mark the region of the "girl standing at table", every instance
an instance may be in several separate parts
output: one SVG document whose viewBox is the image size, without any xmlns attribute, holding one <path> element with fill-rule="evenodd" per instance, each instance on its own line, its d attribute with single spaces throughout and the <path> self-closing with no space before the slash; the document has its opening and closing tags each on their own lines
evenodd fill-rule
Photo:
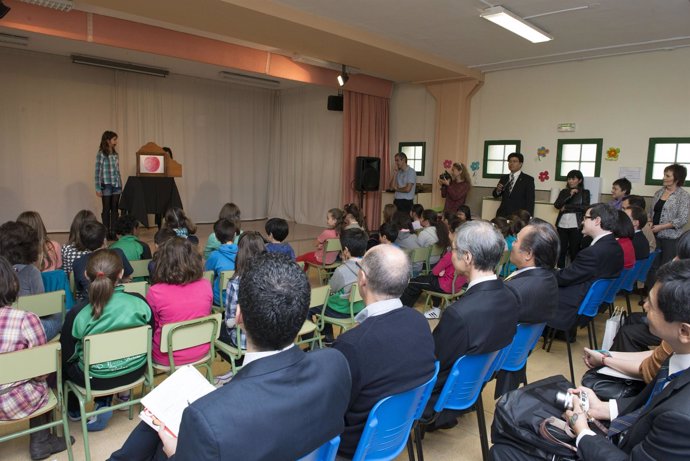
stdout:
<svg viewBox="0 0 690 461">
<path fill-rule="evenodd" d="M 102 221 L 108 231 L 108 238 L 115 241 L 114 226 L 118 216 L 118 208 L 119 200 L 122 189 L 122 182 L 119 167 L 119 159 L 118 154 L 115 148 L 117 146 L 118 136 L 115 132 L 109 131 L 104 131 L 96 158 L 95 171 L 95 183 L 96 193 L 102 200 Z"/>
</svg>

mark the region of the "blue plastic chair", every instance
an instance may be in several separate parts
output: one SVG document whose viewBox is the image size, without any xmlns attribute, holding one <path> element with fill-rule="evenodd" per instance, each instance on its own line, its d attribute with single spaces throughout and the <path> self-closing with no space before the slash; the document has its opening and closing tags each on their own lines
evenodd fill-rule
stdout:
<svg viewBox="0 0 690 461">
<path fill-rule="evenodd" d="M 655 259 L 661 252 L 660 250 L 656 250 L 653 252 L 651 252 L 644 265 L 640 269 L 639 273 L 637 275 L 637 281 L 644 283 L 646 280 L 649 272 L 652 266 Z"/>
<path fill-rule="evenodd" d="M 592 284 L 580 305 L 576 322 L 576 326 L 581 318 L 590 318 L 587 324 L 589 344 L 591 349 L 597 349 L 597 344 L 596 332 L 594 328 L 593 320 L 599 312 L 599 308 L 604 301 L 604 298 L 608 291 L 611 285 L 617 281 L 617 279 L 599 279 Z M 570 327 L 562 331 L 565 333 L 568 354 L 571 382 L 575 384 L 574 372 L 570 342 Z M 546 351 L 549 352 L 557 330 L 552 327 L 545 344 Z"/>
<path fill-rule="evenodd" d="M 434 421 L 440 412 L 444 410 L 465 410 L 473 408 L 476 412 L 477 416 L 483 460 L 488 460 L 488 440 L 481 392 L 490 375 L 495 361 L 501 350 L 488 353 L 475 355 L 466 355 L 458 359 L 454 364 L 446 381 L 439 397 L 434 406 L 434 415 L 428 420 L 420 422 L 428 424 Z M 421 434 L 421 427 L 415 426 L 415 442 L 417 446 L 417 460 L 423 461 L 423 454 Z"/>
<path fill-rule="evenodd" d="M 436 361 L 433 375 L 428 381 L 417 387 L 407 391 L 384 398 L 377 403 L 371 410 L 352 461 L 378 461 L 391 460 L 397 457 L 407 445 L 409 455 L 413 458 L 411 431 L 414 423 L 420 419 L 436 382 L 440 363 Z"/>
<path fill-rule="evenodd" d="M 501 368 L 502 370 L 512 372 L 521 370 L 526 364 L 529 355 L 536 345 L 547 323 L 540 323 L 538 324 L 517 324 L 517 331 L 511 344 L 509 351 Z"/>
<path fill-rule="evenodd" d="M 298 459 L 298 461 L 334 461 L 335 459 L 340 442 L 340 436 L 336 436 L 312 452 L 307 455 L 303 457 Z"/>
<path fill-rule="evenodd" d="M 609 286 L 604 296 L 603 302 L 609 305 L 611 305 L 615 303 L 616 296 L 626 278 L 630 277 L 630 273 L 634 270 L 634 266 L 633 268 L 626 269 L 624 268 L 616 279 L 612 279 L 613 281 Z"/>
<path fill-rule="evenodd" d="M 636 261 L 635 266 L 631 269 L 626 278 L 620 286 L 620 290 L 624 291 L 625 293 L 627 308 L 627 312 L 629 316 L 632 312 L 630 300 L 630 295 L 635 287 L 639 273 L 642 268 L 647 262 L 648 258 Z"/>
</svg>

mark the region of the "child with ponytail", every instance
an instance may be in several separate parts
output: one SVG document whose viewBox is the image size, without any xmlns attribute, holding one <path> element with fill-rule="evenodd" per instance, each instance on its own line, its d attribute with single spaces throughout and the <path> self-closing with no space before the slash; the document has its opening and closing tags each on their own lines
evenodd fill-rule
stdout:
<svg viewBox="0 0 690 461">
<path fill-rule="evenodd" d="M 91 254 L 86 267 L 86 275 L 90 283 L 88 293 L 88 302 L 70 310 L 63 326 L 61 337 L 63 364 L 63 376 L 79 385 L 84 386 L 84 359 L 82 345 L 83 338 L 90 335 L 131 328 L 152 324 L 152 313 L 144 298 L 136 294 L 124 292 L 124 287 L 118 284 L 124 273 L 122 260 L 115 250 L 101 249 Z M 90 370 L 92 389 L 99 390 L 125 385 L 135 381 L 144 373 L 146 365 L 146 355 L 140 355 L 93 365 Z M 112 415 L 111 411 L 89 418 L 87 425 L 88 431 L 99 431 L 104 429 Z M 74 395 L 70 394 L 68 402 L 69 419 L 76 420 L 80 418 L 78 403 Z M 96 398 L 95 409 L 111 405 L 112 396 Z"/>
<path fill-rule="evenodd" d="M 323 261 L 323 247 L 327 239 L 337 239 L 345 226 L 345 215 L 343 211 L 337 208 L 333 208 L 328 211 L 326 220 L 327 228 L 322 231 L 317 238 L 316 245 L 316 251 L 306 253 L 299 256 L 296 260 L 298 262 L 302 261 L 311 263 L 319 266 Z M 339 252 L 336 251 L 327 253 L 325 263 L 330 264 L 334 263 L 337 258 Z M 305 264 L 305 272 L 309 266 Z"/>
</svg>

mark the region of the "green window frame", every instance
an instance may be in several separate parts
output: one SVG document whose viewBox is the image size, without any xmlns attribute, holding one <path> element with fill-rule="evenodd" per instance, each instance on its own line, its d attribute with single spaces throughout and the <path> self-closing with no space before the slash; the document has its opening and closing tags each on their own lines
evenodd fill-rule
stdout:
<svg viewBox="0 0 690 461">
<path fill-rule="evenodd" d="M 690 170 L 690 137 L 658 137 L 649 139 L 649 143 L 645 181 L 645 185 L 662 185 L 663 177 L 663 170 L 669 165 L 676 163 L 683 165 Z M 686 179 L 684 186 L 690 186 L 690 181 Z"/>
<path fill-rule="evenodd" d="M 499 178 L 503 175 L 509 173 L 507 162 L 508 155 L 515 152 L 520 152 L 521 140 L 486 140 L 484 144 L 484 151 L 483 158 L 484 168 L 482 174 L 482 178 Z"/>
<path fill-rule="evenodd" d="M 556 181 L 566 181 L 568 172 L 572 170 L 580 170 L 585 177 L 600 177 L 603 138 L 588 138 L 586 139 L 559 139 L 557 143 L 556 176 Z"/>
<path fill-rule="evenodd" d="M 407 157 L 407 164 L 415 170 L 417 176 L 423 176 L 425 172 L 426 150 L 426 142 L 399 142 L 398 152 L 403 152 Z"/>
</svg>

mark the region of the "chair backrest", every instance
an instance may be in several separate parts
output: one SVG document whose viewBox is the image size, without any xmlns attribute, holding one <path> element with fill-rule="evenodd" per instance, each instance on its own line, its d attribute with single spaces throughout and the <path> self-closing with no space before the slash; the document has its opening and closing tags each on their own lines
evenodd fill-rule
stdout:
<svg viewBox="0 0 690 461">
<path fill-rule="evenodd" d="M 49 292 L 32 295 L 19 296 L 15 304 L 18 309 L 31 312 L 40 317 L 58 313 L 62 313 L 64 319 L 65 309 L 65 295 L 64 291 L 52 291 L 54 292 Z"/>
<path fill-rule="evenodd" d="M 495 268 L 495 274 L 498 276 L 506 276 L 509 275 L 505 273 L 504 269 L 509 262 L 510 258 L 510 252 L 509 250 L 505 250 L 502 255 L 501 258 Z"/>
<path fill-rule="evenodd" d="M 326 254 L 332 252 L 336 252 L 342 251 L 342 247 L 339 239 L 327 239 L 323 247 L 323 257 L 322 261 L 325 261 L 321 264 L 325 264 L 326 258 Z"/>
<path fill-rule="evenodd" d="M 221 307 L 225 308 L 225 291 L 227 288 L 228 281 L 234 276 L 235 270 L 227 270 L 225 271 L 221 271 L 220 274 L 219 290 L 220 292 L 220 303 Z"/>
<path fill-rule="evenodd" d="M 411 266 L 410 268 L 411 276 L 414 276 L 414 269 L 415 265 L 419 265 L 426 264 L 430 258 L 431 246 L 426 247 L 422 247 L 411 249 L 408 253 L 409 259 L 410 257 Z"/>
<path fill-rule="evenodd" d="M 312 452 L 298 459 L 298 461 L 331 461 L 335 460 L 335 459 L 340 442 L 340 436 L 336 436 Z"/>
<path fill-rule="evenodd" d="M 355 304 L 363 301 L 357 282 L 351 285 L 351 289 L 349 297 L 349 306 L 350 316 L 353 321 L 356 314 L 355 309 Z"/>
<path fill-rule="evenodd" d="M 26 380 L 56 372 L 61 371 L 60 346 L 60 342 L 51 342 L 43 345 L 17 351 L 4 353 L 0 354 L 0 385 Z M 57 381 L 61 384 L 60 380 Z"/>
<path fill-rule="evenodd" d="M 424 383 L 410 390 L 384 398 L 375 405 L 370 412 L 352 461 L 373 460 L 387 460 L 394 459 L 406 446 L 413 423 L 421 417 L 433 389 L 439 369 L 439 362 L 435 362 L 434 374 Z"/>
<path fill-rule="evenodd" d="M 324 285 L 324 286 L 313 288 L 311 288 L 310 307 L 311 308 L 319 306 L 325 305 L 328 299 L 330 291 L 330 285 Z"/>
<path fill-rule="evenodd" d="M 629 270 L 625 278 L 622 282 L 619 289 L 624 290 L 628 292 L 632 292 L 639 273 L 641 269 L 646 262 L 648 258 L 646 258 L 641 260 L 637 260 L 634 267 Z"/>
<path fill-rule="evenodd" d="M 502 370 L 511 371 L 517 371 L 523 368 L 526 362 L 530 352 L 534 349 L 544 329 L 546 323 L 540 323 L 538 324 L 518 324 L 516 333 L 510 346 L 509 351 L 501 367 Z"/>
<path fill-rule="evenodd" d="M 577 315 L 589 317 L 595 317 L 598 313 L 600 305 L 604 302 L 605 295 L 610 287 L 618 279 L 598 279 L 590 287 L 585 297 L 581 303 Z"/>
<path fill-rule="evenodd" d="M 645 282 L 649 271 L 652 265 L 654 260 L 660 252 L 658 249 L 650 253 L 644 265 L 640 269 L 639 273 L 637 275 L 637 281 L 641 282 Z"/>
<path fill-rule="evenodd" d="M 613 279 L 613 282 L 609 286 L 604 296 L 603 302 L 613 304 L 615 301 L 616 296 L 620 288 L 624 281 L 635 268 L 630 268 L 628 269 L 623 269 L 617 278 Z"/>
<path fill-rule="evenodd" d="M 171 347 L 173 352 L 204 344 L 213 344 L 220 334 L 221 313 L 216 313 L 206 316 L 184 321 L 171 323 L 163 325 L 161 336 L 160 351 L 164 353 L 168 353 Z"/>
<path fill-rule="evenodd" d="M 491 370 L 495 359 L 501 350 L 488 353 L 475 355 L 467 355 L 459 358 L 453 366 L 440 395 L 434 407 L 435 412 L 440 412 L 444 409 L 463 410 L 470 408 L 474 405 Z"/>
<path fill-rule="evenodd" d="M 150 276 L 148 266 L 152 259 L 142 259 L 140 260 L 135 260 L 129 261 L 133 269 L 133 273 L 131 275 L 132 278 L 144 277 L 148 278 Z"/>
<path fill-rule="evenodd" d="M 148 282 L 144 281 L 140 281 L 136 282 L 131 282 L 122 284 L 125 292 L 130 293 L 137 293 L 143 297 L 147 297 L 146 296 L 149 286 Z"/>
<path fill-rule="evenodd" d="M 207 280 L 213 285 L 214 277 L 214 271 L 212 270 L 208 270 L 203 272 L 203 278 Z"/>
</svg>

